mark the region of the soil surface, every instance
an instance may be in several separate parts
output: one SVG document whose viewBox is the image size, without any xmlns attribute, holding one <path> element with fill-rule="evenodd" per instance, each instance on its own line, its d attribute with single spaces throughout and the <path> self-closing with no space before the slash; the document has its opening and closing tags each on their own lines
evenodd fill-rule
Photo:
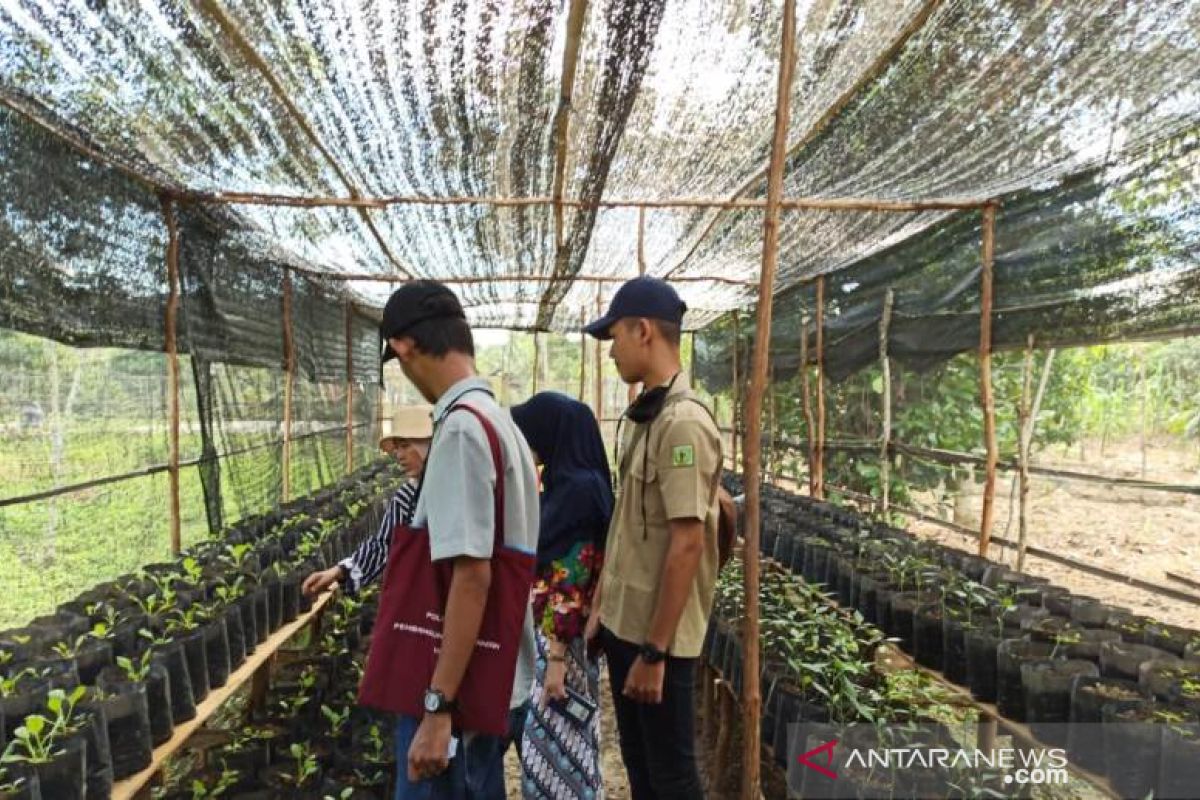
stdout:
<svg viewBox="0 0 1200 800">
<path fill-rule="evenodd" d="M 1028 503 L 1029 544 L 1082 562 L 1200 597 L 1200 588 L 1167 577 L 1167 571 L 1200 584 L 1200 496 L 1121 487 L 1034 475 Z M 1028 555 L 1025 570 L 1078 593 L 1085 594 L 1175 624 L 1200 630 L 1200 605 L 1165 597 L 1149 590 L 1089 574 L 1045 559 Z M 1102 453 L 1098 442 L 1034 458 L 1037 466 L 1142 480 L 1140 443 L 1135 440 L 1118 445 L 1108 444 Z M 1147 447 L 1145 480 L 1182 485 L 1200 485 L 1200 462 L 1195 449 L 1173 449 L 1152 444 Z M 1001 473 L 997 482 L 994 535 L 1017 542 L 1018 524 L 1013 501 L 1012 478 Z M 982 500 L 981 487 L 973 487 L 955 503 L 955 521 L 970 528 L 978 527 Z M 931 523 L 913 522 L 909 530 L 967 550 L 975 550 L 974 541 Z M 1015 549 L 993 546 L 990 557 L 1015 565 Z"/>
</svg>

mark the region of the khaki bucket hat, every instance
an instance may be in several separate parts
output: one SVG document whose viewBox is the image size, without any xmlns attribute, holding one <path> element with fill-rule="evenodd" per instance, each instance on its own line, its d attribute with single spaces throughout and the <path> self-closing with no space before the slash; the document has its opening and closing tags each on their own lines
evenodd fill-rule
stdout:
<svg viewBox="0 0 1200 800">
<path fill-rule="evenodd" d="M 432 417 L 433 407 L 429 405 L 416 405 L 402 407 L 396 410 L 390 419 L 384 419 L 379 442 L 381 449 L 387 440 L 398 438 L 413 440 L 428 439 L 433 435 Z"/>
</svg>

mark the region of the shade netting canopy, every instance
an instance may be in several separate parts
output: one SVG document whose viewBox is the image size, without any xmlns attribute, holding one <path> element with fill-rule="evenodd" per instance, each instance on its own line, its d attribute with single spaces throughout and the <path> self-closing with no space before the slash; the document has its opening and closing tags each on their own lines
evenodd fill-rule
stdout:
<svg viewBox="0 0 1200 800">
<path fill-rule="evenodd" d="M 575 329 L 618 280 L 645 271 L 679 280 L 694 330 L 752 301 L 761 255 L 762 209 L 682 205 L 638 208 L 643 201 L 762 199 L 774 112 L 782 4 L 627 0 L 488 2 L 250 2 L 227 0 L 44 3 L 14 0 L 0 8 L 0 173 L 6 205 L 0 236 L 0 324 L 86 343 L 157 347 L 160 341 L 164 243 L 158 193 L 180 197 L 187 333 L 180 345 L 250 362 L 278 362 L 278 338 L 254 335 L 278 300 L 284 267 L 313 276 L 312 294 L 345 296 L 320 274 L 455 279 L 474 324 L 525 329 Z M 999 201 L 996 314 L 1001 345 L 1049 324 L 1076 341 L 1169 333 L 1195 327 L 1200 54 L 1200 7 L 1191 1 L 815 1 L 799 3 L 784 197 L 812 199 Z M 780 241 L 781 330 L 792 347 L 810 278 L 831 273 L 830 342 L 845 340 L 848 354 L 878 315 L 882 286 L 896 286 L 897 330 L 916 361 L 967 348 L 978 313 L 978 213 L 970 208 L 874 209 L 869 204 L 785 210 Z M 379 305 L 391 284 L 359 280 L 348 285 L 360 306 Z M 521 204 L 397 202 L 397 198 L 519 198 Z M 298 207 L 294 198 L 360 200 L 359 206 Z M 231 193 L 271 195 L 266 204 L 226 203 Z"/>
</svg>

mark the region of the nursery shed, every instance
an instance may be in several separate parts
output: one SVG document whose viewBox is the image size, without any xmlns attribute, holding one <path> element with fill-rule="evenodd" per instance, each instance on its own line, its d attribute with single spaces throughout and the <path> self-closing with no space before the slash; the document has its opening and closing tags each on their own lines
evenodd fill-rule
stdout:
<svg viewBox="0 0 1200 800">
<path fill-rule="evenodd" d="M 377 315 L 391 288 L 410 278 L 437 278 L 458 291 L 473 326 L 533 333 L 536 347 L 574 337 L 623 281 L 642 273 L 671 280 L 686 302 L 696 382 L 734 402 L 729 464 L 745 487 L 744 607 L 741 611 L 742 797 L 760 793 L 760 592 L 763 459 L 788 443 L 763 421 L 770 382 L 803 376 L 809 424 L 799 451 L 812 499 L 826 498 L 823 464 L 837 447 L 880 466 L 902 455 L 977 461 L 985 477 L 978 554 L 988 556 L 999 454 L 990 364 L 994 352 L 1190 336 L 1200 329 L 1200 4 L 1186 0 L 787 0 L 333 1 L 175 0 L 36 2 L 0 3 L 0 329 L 58 343 L 0 348 L 13 388 L 4 392 L 5 440 L 29 436 L 8 423 L 43 390 L 53 401 L 21 424 L 49 430 L 47 448 L 20 446 L 0 502 L 0 544 L 12 536 L 4 581 L 32 587 L 40 569 L 58 590 L 77 593 L 83 563 L 115 576 L 150 561 L 166 542 L 172 554 L 235 523 L 319 490 L 372 463 L 382 406 Z M 923 371 L 966 353 L 978 354 L 981 431 L 978 454 L 929 452 L 884 430 L 876 441 L 836 441 L 825 435 L 825 388 L 879 363 Z M 617 416 L 599 348 L 581 340 L 577 392 L 604 419 Z M 88 518 L 132 497 L 140 545 L 114 555 L 108 531 L 87 533 Z M 127 372 L 85 357 L 95 349 L 127 351 Z M 1144 485 L 1194 496 L 1200 487 Z M 870 510 L 890 511 L 886 488 Z M 1173 594 L 1200 603 L 1196 587 Z M 89 438 L 103 450 L 84 459 Z"/>
</svg>

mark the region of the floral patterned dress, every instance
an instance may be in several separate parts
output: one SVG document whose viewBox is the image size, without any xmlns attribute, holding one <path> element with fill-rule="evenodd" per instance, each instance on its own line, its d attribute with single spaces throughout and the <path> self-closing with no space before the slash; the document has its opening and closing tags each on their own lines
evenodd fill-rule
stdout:
<svg viewBox="0 0 1200 800">
<path fill-rule="evenodd" d="M 530 716 L 524 730 L 521 753 L 524 797 L 553 800 L 572 798 L 595 800 L 603 797 L 599 760 L 600 748 L 599 677 L 598 664 L 588 662 L 583 635 L 596 582 L 602 567 L 603 554 L 590 543 L 582 542 L 573 547 L 563 558 L 552 561 L 536 576 L 531 598 L 537 631 L 538 653 Z M 566 655 L 566 686 L 590 701 L 597 709 L 587 724 L 581 725 L 576 718 L 566 714 L 558 703 L 540 706 L 547 664 L 548 638 L 569 643 Z"/>
</svg>

